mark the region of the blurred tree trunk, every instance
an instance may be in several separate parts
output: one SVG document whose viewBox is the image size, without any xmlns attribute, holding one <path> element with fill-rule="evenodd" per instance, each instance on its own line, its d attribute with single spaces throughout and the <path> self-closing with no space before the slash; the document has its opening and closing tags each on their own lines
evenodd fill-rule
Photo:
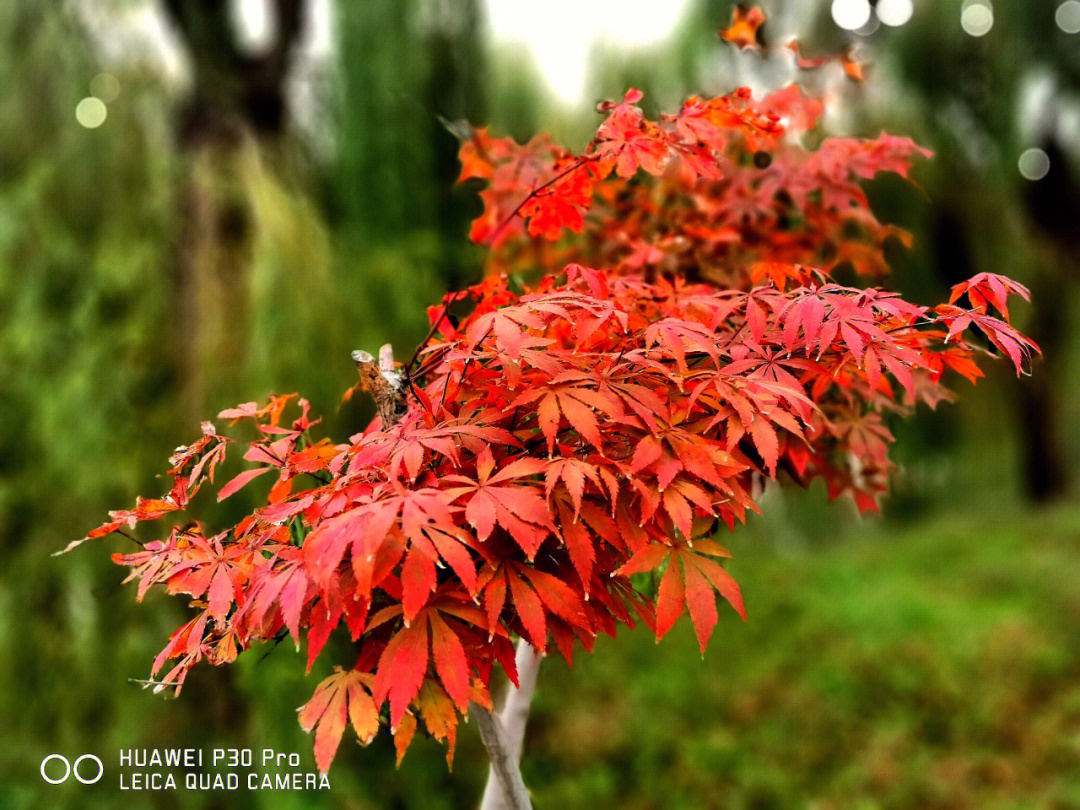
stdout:
<svg viewBox="0 0 1080 810">
<path fill-rule="evenodd" d="M 1039 268 L 1031 286 L 1033 308 L 1036 315 L 1027 331 L 1043 351 L 1042 359 L 1036 361 L 1032 376 L 1019 387 L 1020 431 L 1023 441 L 1025 485 L 1030 497 L 1038 501 L 1048 501 L 1064 493 L 1068 485 L 1060 425 L 1061 404 L 1058 400 L 1062 367 L 1062 354 L 1067 342 L 1066 318 L 1067 296 L 1061 288 L 1061 277 Z"/>
<path fill-rule="evenodd" d="M 1041 347 L 1043 354 L 1031 378 L 1020 390 L 1021 433 L 1024 437 L 1026 485 L 1031 498 L 1044 501 L 1063 495 L 1069 487 L 1068 465 L 1061 428 L 1061 382 L 1065 372 L 1063 356 L 1068 345 L 1068 290 L 1080 277 L 1080 232 L 1077 228 L 1077 218 L 1080 213 L 1080 189 L 1070 169 L 1067 155 L 1053 136 L 1047 135 L 1039 145 L 1048 156 L 1050 168 L 1043 178 L 1026 182 L 1024 200 L 1029 218 L 1038 230 L 1032 249 L 1037 267 L 1031 287 L 1034 319 L 1027 332 Z"/>
<path fill-rule="evenodd" d="M 252 259 L 254 228 L 252 206 L 244 185 L 244 151 L 274 143 L 282 133 L 287 115 L 286 83 L 292 50 L 303 30 L 305 0 L 278 0 L 272 7 L 276 15 L 276 38 L 263 53 L 249 54 L 240 49 L 230 15 L 230 4 L 219 0 L 166 0 L 164 5 L 185 46 L 192 66 L 193 87 L 190 99 L 180 108 L 176 129 L 186 171 L 177 191 L 180 223 L 175 273 L 178 325 L 175 343 L 184 404 L 192 421 L 206 415 L 208 369 L 216 380 L 234 381 L 243 367 L 248 319 L 248 290 Z"/>
<path fill-rule="evenodd" d="M 1055 180 L 1026 181 L 1024 203 L 1027 221 L 1036 227 L 1017 226 L 1004 239 L 1022 239 L 1027 246 L 1024 276 L 1030 277 L 1032 319 L 1022 329 L 1039 344 L 1043 354 L 1035 360 L 1031 377 L 1016 387 L 1016 418 L 1020 442 L 1022 483 L 1028 497 L 1038 502 L 1051 500 L 1065 493 L 1070 483 L 1062 426 L 1061 381 L 1066 372 L 1064 355 L 1070 340 L 1068 313 L 1070 288 L 1080 276 L 1076 258 L 1080 244 L 1070 244 L 1076 237 L 1069 225 L 1069 211 L 1080 211 L 1080 202 L 1070 203 L 1071 193 L 1060 176 Z M 978 190 L 966 188 L 960 194 L 942 195 L 937 204 L 937 214 L 931 227 L 935 264 L 944 283 L 950 286 L 973 276 L 980 269 L 971 249 L 972 238 L 1001 216 L 999 211 L 978 198 Z M 1045 143 L 1044 147 L 1055 153 L 1051 163 L 1068 176 L 1063 157 Z M 1008 273 L 1008 267 L 994 267 L 994 271 Z"/>
<path fill-rule="evenodd" d="M 254 238 L 254 212 L 245 184 L 244 165 L 248 150 L 272 146 L 284 129 L 287 108 L 286 82 L 292 49 L 302 32 L 304 0 L 276 0 L 277 38 L 265 52 L 254 56 L 241 51 L 230 17 L 230 4 L 221 0 L 166 0 L 165 6 L 185 46 L 192 66 L 193 86 L 190 98 L 179 110 L 176 131 L 185 167 L 177 193 L 180 225 L 174 284 L 177 303 L 175 339 L 180 387 L 187 418 L 193 422 L 205 417 L 212 391 L 208 390 L 208 378 L 226 386 L 234 384 L 243 368 L 249 324 L 248 302 Z M 199 701 L 205 721 L 211 728 L 236 731 L 246 726 L 245 702 L 238 693 L 233 674 L 228 667 L 205 701 Z M 230 803 L 221 799 L 211 807 L 225 809 Z"/>
</svg>

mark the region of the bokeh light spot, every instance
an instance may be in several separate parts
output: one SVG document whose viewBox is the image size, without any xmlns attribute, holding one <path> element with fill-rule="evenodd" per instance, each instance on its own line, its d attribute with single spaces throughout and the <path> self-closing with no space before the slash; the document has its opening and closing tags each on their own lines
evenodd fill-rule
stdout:
<svg viewBox="0 0 1080 810">
<path fill-rule="evenodd" d="M 910 20 L 913 14 L 913 0 L 879 0 L 876 9 L 878 19 L 885 25 L 893 27 L 902 26 Z"/>
<path fill-rule="evenodd" d="M 869 22 L 871 15 L 871 7 L 868 0 L 832 0 L 831 12 L 833 19 L 838 26 L 844 29 L 853 31 L 861 28 Z"/>
<path fill-rule="evenodd" d="M 1080 0 L 1067 0 L 1059 5 L 1055 13 L 1055 21 L 1058 27 L 1064 32 L 1070 34 L 1080 33 Z"/>
<path fill-rule="evenodd" d="M 965 0 L 961 14 L 961 26 L 966 33 L 974 37 L 982 37 L 992 29 L 994 22 L 993 8 L 987 0 Z"/>
<path fill-rule="evenodd" d="M 106 119 L 107 115 L 106 105 L 99 98 L 91 96 L 81 100 L 76 107 L 75 114 L 77 122 L 82 126 L 89 129 L 93 129 L 101 126 Z"/>
<path fill-rule="evenodd" d="M 1050 168 L 1050 161 L 1046 152 L 1039 148 L 1029 148 L 1020 155 L 1018 162 L 1018 168 L 1021 174 L 1025 179 L 1033 181 L 1040 180 L 1046 176 Z"/>
<path fill-rule="evenodd" d="M 91 96 L 96 97 L 106 104 L 111 102 L 116 99 L 120 91 L 120 85 L 118 80 L 114 75 L 107 73 L 101 73 L 94 77 L 90 83 L 90 90 Z"/>
</svg>

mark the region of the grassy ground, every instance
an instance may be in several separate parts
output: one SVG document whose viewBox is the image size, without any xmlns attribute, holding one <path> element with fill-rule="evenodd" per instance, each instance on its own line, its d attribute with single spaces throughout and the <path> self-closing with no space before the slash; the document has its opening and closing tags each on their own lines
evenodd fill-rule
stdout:
<svg viewBox="0 0 1080 810">
<path fill-rule="evenodd" d="M 903 524 L 888 519 L 866 520 L 820 509 L 820 492 L 772 503 L 774 518 L 763 518 L 732 539 L 733 571 L 742 584 L 750 616 L 745 624 L 727 610 L 703 659 L 685 620 L 658 646 L 645 628 L 600 641 L 594 655 L 581 654 L 571 670 L 559 659 L 546 660 L 526 744 L 525 774 L 539 808 L 737 810 L 883 808 L 1080 808 L 1080 589 L 1076 576 L 1080 559 L 1080 510 L 1068 506 L 1026 512 L 1007 502 L 938 513 Z M 441 746 L 419 739 L 396 772 L 387 737 L 366 750 L 346 742 L 331 774 L 332 794 L 233 794 L 218 796 L 65 792 L 65 807 L 409 808 L 466 808 L 474 806 L 484 778 L 484 761 L 473 728 L 464 726 L 453 773 L 447 773 Z M 290 716 L 314 681 L 299 677 L 291 650 L 241 666 L 236 684 L 249 698 L 249 728 L 235 740 L 190 739 L 194 745 L 271 745 L 308 754 L 308 742 Z M 165 704 L 142 692 L 133 697 L 149 716 L 189 710 L 201 687 Z M 159 722 L 150 738 L 120 738 L 120 744 L 182 744 Z M 199 677 L 219 686 L 220 670 L 208 670 Z"/>
<path fill-rule="evenodd" d="M 899 447 L 907 462 L 883 517 L 858 518 L 845 503 L 828 505 L 819 486 L 806 493 L 769 491 L 760 516 L 726 539 L 749 612 L 745 625 L 727 609 L 703 658 L 685 618 L 659 646 L 644 628 L 599 641 L 594 655 L 580 654 L 572 670 L 557 657 L 545 662 L 526 743 L 524 774 L 539 810 L 626 810 L 919 809 L 1080 808 L 1080 510 L 1073 502 L 1036 510 L 1016 496 L 1016 453 L 993 387 L 972 396 L 987 417 L 970 426 L 958 409 L 907 428 Z M 297 727 L 294 711 L 333 662 L 303 678 L 301 656 L 282 644 L 269 655 L 244 655 L 232 669 L 196 669 L 179 700 L 165 701 L 126 683 L 142 675 L 177 617 L 167 596 L 149 597 L 134 622 L 124 607 L 134 594 L 116 588 L 117 571 L 89 576 L 91 557 L 81 557 L 84 595 L 69 598 L 69 618 L 32 636 L 52 645 L 28 648 L 0 633 L 11 658 L 0 661 L 0 675 L 22 681 L 6 714 L 19 720 L 0 756 L 0 808 L 228 810 L 452 810 L 476 807 L 487 767 L 473 727 L 463 726 L 453 772 L 447 772 L 443 747 L 421 738 L 395 771 L 389 734 L 365 750 L 346 740 L 333 767 L 330 793 L 119 793 L 114 786 L 45 788 L 35 776 L 44 748 L 112 754 L 120 747 L 247 746 L 299 752 L 310 769 L 310 739 Z M 94 654 L 95 638 L 123 638 L 120 656 L 106 665 Z M 194 720 L 221 715 L 212 731 Z M 55 666 L 26 669 L 43 656 Z"/>
<path fill-rule="evenodd" d="M 743 585 L 750 619 L 744 626 L 732 613 L 719 627 L 704 659 L 699 656 L 689 624 L 681 625 L 659 646 L 641 630 L 601 644 L 570 671 L 557 660 L 547 664 L 528 748 L 527 781 L 535 787 L 539 807 L 712 808 L 1080 808 L 1080 591 L 1076 576 L 1080 553 L 1080 512 L 1071 508 L 1019 513 L 1013 505 L 986 505 L 978 511 L 959 511 L 900 526 L 891 521 L 841 521 L 834 537 L 803 542 L 791 535 L 768 538 L 769 524 L 754 527 L 739 541 L 732 569 Z"/>
</svg>

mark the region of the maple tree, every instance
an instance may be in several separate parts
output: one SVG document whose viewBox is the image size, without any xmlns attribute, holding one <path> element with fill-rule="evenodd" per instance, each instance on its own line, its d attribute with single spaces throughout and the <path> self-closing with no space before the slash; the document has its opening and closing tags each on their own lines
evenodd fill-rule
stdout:
<svg viewBox="0 0 1080 810">
<path fill-rule="evenodd" d="M 430 308 L 430 333 L 405 367 L 358 352 L 359 384 L 379 403 L 380 413 L 363 431 L 340 442 L 314 438 L 309 404 L 294 394 L 222 411 L 220 421 L 248 424 L 255 437 L 242 457 L 253 465 L 217 489 L 221 501 L 263 475 L 273 480 L 264 505 L 216 535 L 181 516 L 235 442 L 207 421 L 198 440 L 171 456 L 171 491 L 115 513 L 87 538 L 125 532 L 142 522 L 175 518 L 166 536 L 114 557 L 143 594 L 154 584 L 191 598 L 194 616 L 174 633 L 151 667 L 153 688 L 179 691 L 193 664 L 227 664 L 255 642 L 289 637 L 305 644 L 309 671 L 334 632 L 348 634 L 357 653 L 323 681 L 298 716 L 304 729 L 314 731 L 316 764 L 327 770 L 349 725 L 365 745 L 385 726 L 393 733 L 400 762 L 420 722 L 453 753 L 459 719 L 471 708 L 487 722 L 494 708 L 490 690 L 496 665 L 517 685 L 515 637 L 542 654 L 553 648 L 570 663 L 578 646 L 591 651 L 597 635 L 642 622 L 661 638 L 687 613 L 703 652 L 718 621 L 717 596 L 745 616 L 740 589 L 721 563 L 728 554 L 716 534 L 747 520 L 763 480 L 825 481 L 830 498 L 850 495 L 861 510 L 874 510 L 888 483 L 889 416 L 950 399 L 947 371 L 974 381 L 982 375 L 975 359 L 996 349 L 1022 374 L 1037 347 L 1009 324 L 1008 297 L 1028 292 L 1008 278 L 985 273 L 953 288 L 949 303 L 923 307 L 879 287 L 848 287 L 833 278 L 839 267 L 874 283 L 885 278 L 884 242 L 909 235 L 876 219 L 859 182 L 884 171 L 906 176 L 915 158 L 930 154 L 905 137 L 828 138 L 815 150 L 802 145 L 824 108 L 794 85 L 758 99 L 745 89 L 714 98 L 691 98 L 674 114 L 646 119 L 637 90 L 599 108 L 604 117 L 591 143 L 577 155 L 541 134 L 525 145 L 475 129 L 461 146 L 462 181 L 480 180 L 484 210 L 472 225 L 471 238 L 489 246 L 486 279 Z M 751 42 L 761 19 L 739 11 L 732 36 Z"/>
</svg>

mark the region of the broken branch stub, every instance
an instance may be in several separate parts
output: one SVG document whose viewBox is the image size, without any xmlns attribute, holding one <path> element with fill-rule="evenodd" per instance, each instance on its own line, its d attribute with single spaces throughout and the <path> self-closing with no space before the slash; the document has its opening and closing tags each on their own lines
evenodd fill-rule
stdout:
<svg viewBox="0 0 1080 810">
<path fill-rule="evenodd" d="M 395 366 L 392 347 L 389 343 L 380 348 L 378 360 L 369 353 L 361 350 L 354 351 L 351 356 L 356 365 L 360 380 L 360 387 L 371 395 L 376 402 L 383 429 L 389 429 L 403 417 L 407 409 L 405 394 L 405 377 Z"/>
</svg>

